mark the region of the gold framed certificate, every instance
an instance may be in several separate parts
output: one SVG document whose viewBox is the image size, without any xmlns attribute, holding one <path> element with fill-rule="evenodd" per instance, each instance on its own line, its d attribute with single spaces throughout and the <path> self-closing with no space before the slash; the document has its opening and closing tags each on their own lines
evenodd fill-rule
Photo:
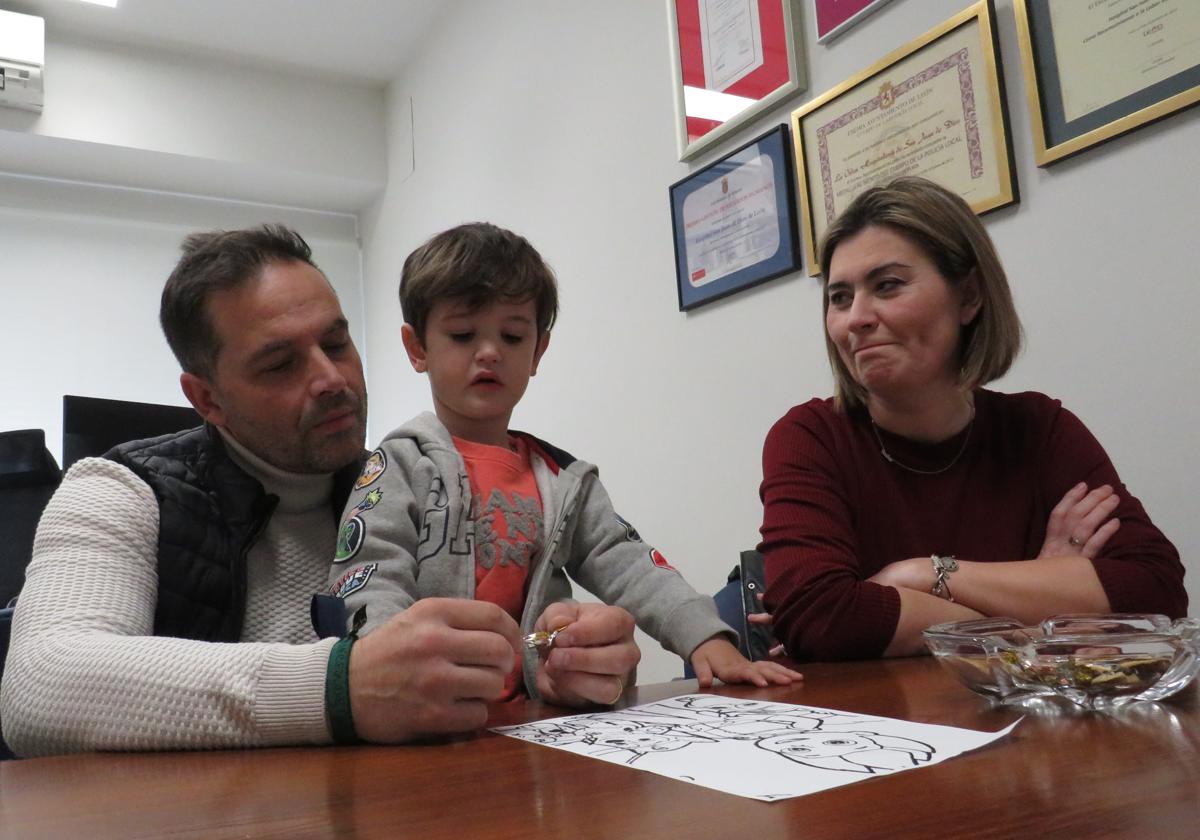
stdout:
<svg viewBox="0 0 1200 840">
<path fill-rule="evenodd" d="M 903 175 L 924 176 L 962 195 L 978 214 L 1013 203 L 1018 199 L 992 0 L 981 0 L 833 89 L 800 107 L 791 115 L 807 263 L 813 276 L 819 271 L 816 247 L 831 222 L 857 195 L 869 187 Z"/>
<path fill-rule="evenodd" d="M 1200 101 L 1200 2 L 1190 0 L 1015 0 L 1015 11 L 1038 166 L 1044 166 L 1179 111 Z"/>
</svg>

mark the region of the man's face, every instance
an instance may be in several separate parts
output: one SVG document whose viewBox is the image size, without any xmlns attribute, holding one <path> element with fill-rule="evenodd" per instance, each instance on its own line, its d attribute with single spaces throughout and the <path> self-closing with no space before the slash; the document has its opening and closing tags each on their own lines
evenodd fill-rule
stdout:
<svg viewBox="0 0 1200 840">
<path fill-rule="evenodd" d="M 367 400 L 360 358 L 350 337 L 347 323 L 333 290 L 319 270 L 301 261 L 269 263 L 258 277 L 235 289 L 214 293 L 207 302 L 207 312 L 221 345 L 211 380 L 185 373 L 181 379 L 186 394 L 204 419 L 223 428 L 245 447 L 276 467 L 298 473 L 332 472 L 354 460 L 363 449 Z"/>
</svg>

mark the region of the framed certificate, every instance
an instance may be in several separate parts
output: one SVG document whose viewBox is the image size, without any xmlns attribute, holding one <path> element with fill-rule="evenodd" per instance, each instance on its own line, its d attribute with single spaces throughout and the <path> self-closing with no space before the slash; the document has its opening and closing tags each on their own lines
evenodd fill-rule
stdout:
<svg viewBox="0 0 1200 840">
<path fill-rule="evenodd" d="M 861 21 L 890 0 L 813 0 L 813 10 L 819 43 L 826 43 Z"/>
<path fill-rule="evenodd" d="M 819 270 L 816 248 L 828 225 L 862 190 L 902 175 L 924 176 L 962 195 L 978 214 L 1015 202 L 1017 194 L 992 0 L 981 0 L 845 82 L 794 111 L 792 117 L 806 258 L 813 274 Z"/>
<path fill-rule="evenodd" d="M 1200 102 L 1200 4 L 1194 0 L 1015 0 L 1015 11 L 1033 129 L 1037 165 L 1044 166 Z"/>
<path fill-rule="evenodd" d="M 679 308 L 682 312 L 794 271 L 800 267 L 792 175 L 791 146 L 787 125 L 779 126 L 670 187 Z"/>
<path fill-rule="evenodd" d="M 680 160 L 689 160 L 728 136 L 753 117 L 806 87 L 798 9 L 801 0 L 667 0 Z"/>
</svg>

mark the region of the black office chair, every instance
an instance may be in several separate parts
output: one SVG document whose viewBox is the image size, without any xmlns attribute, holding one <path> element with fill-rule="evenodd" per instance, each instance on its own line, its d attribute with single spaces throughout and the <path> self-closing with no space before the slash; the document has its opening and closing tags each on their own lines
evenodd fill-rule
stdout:
<svg viewBox="0 0 1200 840">
<path fill-rule="evenodd" d="M 765 591 L 763 557 L 755 549 L 741 552 L 738 565 L 733 568 L 728 576 L 726 585 L 713 596 L 720 619 L 739 633 L 739 651 L 751 661 L 767 658 L 772 644 L 770 630 L 762 625 L 749 623 L 747 614 L 764 611 L 758 595 Z M 695 674 L 690 662 L 685 661 L 684 676 L 689 679 L 694 678 Z"/>
<path fill-rule="evenodd" d="M 2 679 L 9 643 L 13 608 L 9 607 L 0 609 L 0 679 Z M 0 761 L 16 758 L 8 748 L 0 733 Z"/>
<path fill-rule="evenodd" d="M 38 429 L 0 432 L 0 607 L 4 607 L 17 596 L 23 583 L 25 570 L 30 558 L 37 525 L 44 508 L 61 481 L 61 473 L 54 458 L 45 447 L 44 431 Z"/>
</svg>

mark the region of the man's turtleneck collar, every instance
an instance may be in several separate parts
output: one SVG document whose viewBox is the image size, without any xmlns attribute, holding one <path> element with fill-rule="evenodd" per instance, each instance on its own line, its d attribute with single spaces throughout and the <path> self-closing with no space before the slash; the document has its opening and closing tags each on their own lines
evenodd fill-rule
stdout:
<svg viewBox="0 0 1200 840">
<path fill-rule="evenodd" d="M 242 445 L 224 428 L 217 427 L 231 457 L 237 465 L 261 483 L 267 493 L 278 496 L 280 500 L 277 510 L 281 513 L 301 513 L 311 510 L 328 507 L 332 486 L 333 473 L 296 473 L 283 470 L 265 461 Z"/>
</svg>

